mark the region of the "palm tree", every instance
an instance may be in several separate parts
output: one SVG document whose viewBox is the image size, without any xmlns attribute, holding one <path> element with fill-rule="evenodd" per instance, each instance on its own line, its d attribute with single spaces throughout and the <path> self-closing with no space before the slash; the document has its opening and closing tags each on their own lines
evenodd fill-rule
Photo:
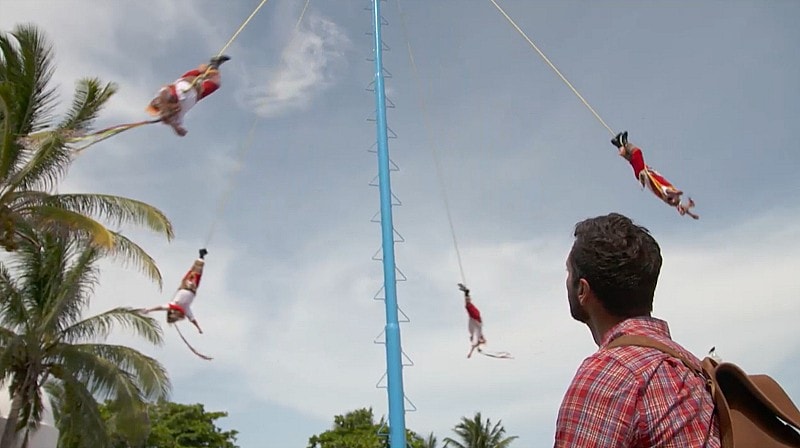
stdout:
<svg viewBox="0 0 800 448">
<path fill-rule="evenodd" d="M 477 412 L 472 420 L 463 416 L 460 423 L 456 425 L 453 430 L 457 435 L 461 441 L 460 442 L 448 437 L 443 440 L 445 448 L 451 446 L 458 448 L 508 448 L 518 436 L 505 437 L 506 430 L 500 421 L 492 427 L 488 418 L 483 422 L 480 412 Z"/>
<path fill-rule="evenodd" d="M 130 347 L 102 343 L 116 326 L 122 326 L 154 345 L 162 344 L 162 329 L 155 320 L 129 308 L 115 308 L 92 317 L 83 317 L 98 279 L 97 263 L 102 256 L 102 250 L 82 240 L 69 239 L 48 234 L 40 236 L 33 244 L 23 241 L 5 265 L 0 265 L 0 384 L 7 385 L 12 403 L 0 444 L 0 448 L 10 448 L 21 433 L 26 436 L 40 421 L 43 408 L 43 392 L 49 392 L 54 400 L 53 410 L 71 410 L 66 421 L 63 414 L 58 416 L 59 426 L 72 435 L 77 428 L 83 439 L 92 441 L 91 446 L 104 446 L 105 430 L 96 399 L 111 400 L 121 408 L 133 411 L 143 409 L 147 401 L 167 397 L 171 387 L 166 371 L 159 362 Z"/>
<path fill-rule="evenodd" d="M 144 250 L 117 231 L 112 231 L 97 220 L 107 220 L 112 227 L 130 223 L 146 227 L 171 239 L 174 235 L 171 223 L 161 211 L 145 203 L 124 197 L 99 194 L 58 194 L 53 192 L 60 179 L 65 175 L 72 161 L 70 138 L 87 132 L 102 108 L 118 89 L 114 83 L 104 84 L 97 77 L 78 80 L 71 107 L 58 123 L 51 115 L 57 100 L 55 90 L 49 86 L 53 72 L 53 51 L 46 37 L 34 25 L 18 25 L 12 33 L 0 34 L 0 245 L 9 251 L 15 250 L 22 240 L 34 241 L 36 232 L 51 232 L 83 238 L 113 255 L 120 256 L 135 263 L 161 286 L 161 277 L 154 261 Z"/>
<path fill-rule="evenodd" d="M 422 448 L 437 448 L 437 439 L 435 436 L 433 432 L 431 432 L 426 439 L 423 440 L 422 444 Z"/>
</svg>

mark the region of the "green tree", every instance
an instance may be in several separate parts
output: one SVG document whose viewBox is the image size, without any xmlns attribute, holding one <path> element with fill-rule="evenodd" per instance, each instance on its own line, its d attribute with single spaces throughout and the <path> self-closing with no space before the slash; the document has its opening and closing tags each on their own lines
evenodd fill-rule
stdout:
<svg viewBox="0 0 800 448">
<path fill-rule="evenodd" d="M 499 420 L 493 427 L 488 417 L 484 422 L 480 412 L 477 412 L 471 420 L 465 417 L 453 429 L 460 441 L 447 437 L 443 439 L 445 448 L 452 446 L 456 448 L 506 448 L 510 446 L 512 442 L 518 438 L 518 436 L 505 437 L 506 431 Z"/>
<path fill-rule="evenodd" d="M 32 245 L 24 241 L 6 263 L 0 266 L 0 384 L 7 387 L 13 402 L 1 440 L 0 448 L 10 448 L 19 435 L 27 436 L 28 430 L 36 427 L 42 417 L 44 388 L 52 398 L 54 411 L 63 437 L 69 437 L 80 433 L 87 446 L 105 447 L 106 433 L 95 397 L 116 402 L 122 408 L 133 411 L 143 408 L 145 401 L 167 397 L 171 386 L 166 371 L 159 362 L 130 347 L 94 342 L 106 339 L 115 327 L 123 327 L 156 346 L 162 343 L 162 329 L 154 319 L 129 308 L 116 308 L 91 317 L 83 316 L 98 280 L 97 262 L 102 256 L 101 250 L 81 240 L 74 240 L 43 234 Z"/>
<path fill-rule="evenodd" d="M 161 277 L 154 261 L 144 250 L 119 232 L 110 230 L 98 220 L 106 221 L 116 228 L 127 222 L 143 226 L 170 239 L 174 236 L 172 225 L 163 213 L 154 207 L 139 201 L 123 197 L 101 194 L 58 194 L 53 192 L 73 161 L 70 138 L 88 131 L 102 108 L 117 90 L 114 83 L 103 84 L 98 78 L 82 78 L 77 83 L 71 107 L 59 122 L 51 115 L 57 99 L 55 90 L 50 84 L 54 68 L 52 47 L 43 33 L 32 25 L 19 25 L 10 33 L 0 33 L 0 246 L 9 251 L 15 250 L 23 239 L 33 244 L 36 233 L 56 233 L 84 239 L 114 255 L 135 263 L 149 276 L 161 285 Z"/>
<path fill-rule="evenodd" d="M 181 404 L 162 400 L 157 403 L 148 406 L 147 415 L 148 424 L 136 426 L 140 429 L 148 429 L 146 433 L 140 430 L 138 435 L 134 433 L 129 421 L 127 430 L 123 431 L 123 426 L 114 423 L 114 419 L 119 417 L 120 408 L 105 413 L 105 418 L 109 425 L 109 431 L 112 441 L 111 448 L 230 448 L 239 448 L 235 443 L 238 432 L 234 430 L 228 431 L 223 431 L 215 425 L 215 421 L 228 415 L 226 412 L 207 412 L 202 404 Z M 108 411 L 109 407 L 104 405 L 103 410 Z"/>
<path fill-rule="evenodd" d="M 372 408 L 362 408 L 344 414 L 335 416 L 333 427 L 329 430 L 309 438 L 308 448 L 389 448 L 388 436 L 389 428 L 383 416 L 379 422 L 375 422 Z M 424 448 L 424 440 L 412 431 L 406 429 L 407 443 L 412 448 Z"/>
</svg>

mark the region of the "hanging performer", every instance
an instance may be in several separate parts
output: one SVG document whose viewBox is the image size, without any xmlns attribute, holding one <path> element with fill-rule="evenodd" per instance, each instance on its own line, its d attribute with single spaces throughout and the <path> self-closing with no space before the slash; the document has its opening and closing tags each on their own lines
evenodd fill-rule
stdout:
<svg viewBox="0 0 800 448">
<path fill-rule="evenodd" d="M 508 352 L 486 352 L 480 347 L 487 343 L 483 334 L 482 327 L 482 320 L 480 312 L 476 306 L 472 302 L 469 289 L 463 284 L 459 282 L 458 287 L 464 293 L 465 307 L 469 317 L 468 326 L 468 330 L 470 334 L 470 342 L 471 348 L 466 358 L 470 358 L 475 350 L 486 356 L 498 358 L 512 358 Z"/>
<path fill-rule="evenodd" d="M 469 359 L 472 355 L 473 351 L 477 348 L 480 353 L 480 345 L 487 343 L 482 332 L 482 322 L 480 312 L 472 303 L 469 291 L 463 284 L 459 283 L 458 285 L 460 290 L 464 293 L 465 307 L 469 316 L 468 325 L 468 329 L 470 336 L 470 340 L 471 348 L 467 356 Z"/>
<path fill-rule="evenodd" d="M 156 117 L 165 124 L 171 126 L 178 136 L 185 136 L 188 132 L 183 126 L 183 119 L 186 113 L 198 102 L 220 88 L 221 84 L 221 76 L 219 70 L 220 65 L 229 60 L 229 56 L 221 55 L 211 59 L 209 64 L 200 64 L 197 69 L 188 71 L 173 83 L 161 88 L 146 109 L 149 114 Z"/>
<path fill-rule="evenodd" d="M 700 217 L 689 210 L 695 206 L 694 202 L 690 197 L 685 205 L 681 203 L 681 196 L 683 192 L 674 187 L 671 183 L 660 174 L 649 166 L 645 164 L 641 149 L 631 143 L 627 139 L 628 135 L 627 131 L 620 133 L 610 141 L 612 144 L 619 149 L 619 155 L 627 160 L 632 167 L 635 175 L 643 187 L 648 187 L 656 196 L 669 205 L 675 207 L 681 215 L 688 215 L 696 220 Z"/>
<path fill-rule="evenodd" d="M 180 320 L 187 318 L 197 329 L 202 334 L 203 332 L 193 314 L 191 308 L 191 306 L 195 298 L 202 274 L 204 265 L 204 257 L 208 253 L 206 249 L 200 249 L 199 254 L 199 258 L 195 260 L 181 281 L 180 285 L 172 301 L 167 304 L 143 310 L 145 314 L 155 311 L 167 311 L 167 322 L 171 324 Z"/>
</svg>

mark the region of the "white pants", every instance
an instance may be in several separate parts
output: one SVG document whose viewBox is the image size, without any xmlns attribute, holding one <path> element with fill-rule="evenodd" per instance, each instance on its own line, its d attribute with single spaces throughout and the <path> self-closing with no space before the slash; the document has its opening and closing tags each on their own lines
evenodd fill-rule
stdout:
<svg viewBox="0 0 800 448">
<path fill-rule="evenodd" d="M 171 303 L 180 306 L 184 311 L 185 316 L 190 319 L 190 320 L 194 318 L 191 308 L 193 302 L 196 294 L 191 291 L 184 289 L 179 289 L 176 293 Z"/>
<path fill-rule="evenodd" d="M 183 123 L 183 119 L 185 115 L 197 102 L 198 94 L 196 88 L 192 86 L 192 83 L 182 79 L 180 79 L 174 83 L 180 106 L 178 113 L 173 118 L 175 124 L 182 125 Z"/>
<path fill-rule="evenodd" d="M 469 319 L 468 325 L 468 329 L 470 334 L 470 338 L 472 345 L 478 344 L 483 337 L 482 328 L 482 323 L 479 322 L 473 319 Z"/>
</svg>

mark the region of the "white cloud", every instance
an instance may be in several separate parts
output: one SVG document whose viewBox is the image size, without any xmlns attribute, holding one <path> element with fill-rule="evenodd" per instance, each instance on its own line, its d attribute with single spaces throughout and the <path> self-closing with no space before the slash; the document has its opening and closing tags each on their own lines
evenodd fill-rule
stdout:
<svg viewBox="0 0 800 448">
<path fill-rule="evenodd" d="M 250 101 L 260 115 L 267 117 L 273 117 L 288 111 L 302 110 L 308 107 L 315 98 L 334 83 L 337 71 L 344 62 L 344 55 L 350 43 L 345 33 L 333 21 L 309 12 L 282 52 L 279 65 L 276 69 L 268 71 L 265 76 L 259 76 L 258 79 L 267 79 L 266 85 L 255 86 L 250 93 Z"/>
</svg>

